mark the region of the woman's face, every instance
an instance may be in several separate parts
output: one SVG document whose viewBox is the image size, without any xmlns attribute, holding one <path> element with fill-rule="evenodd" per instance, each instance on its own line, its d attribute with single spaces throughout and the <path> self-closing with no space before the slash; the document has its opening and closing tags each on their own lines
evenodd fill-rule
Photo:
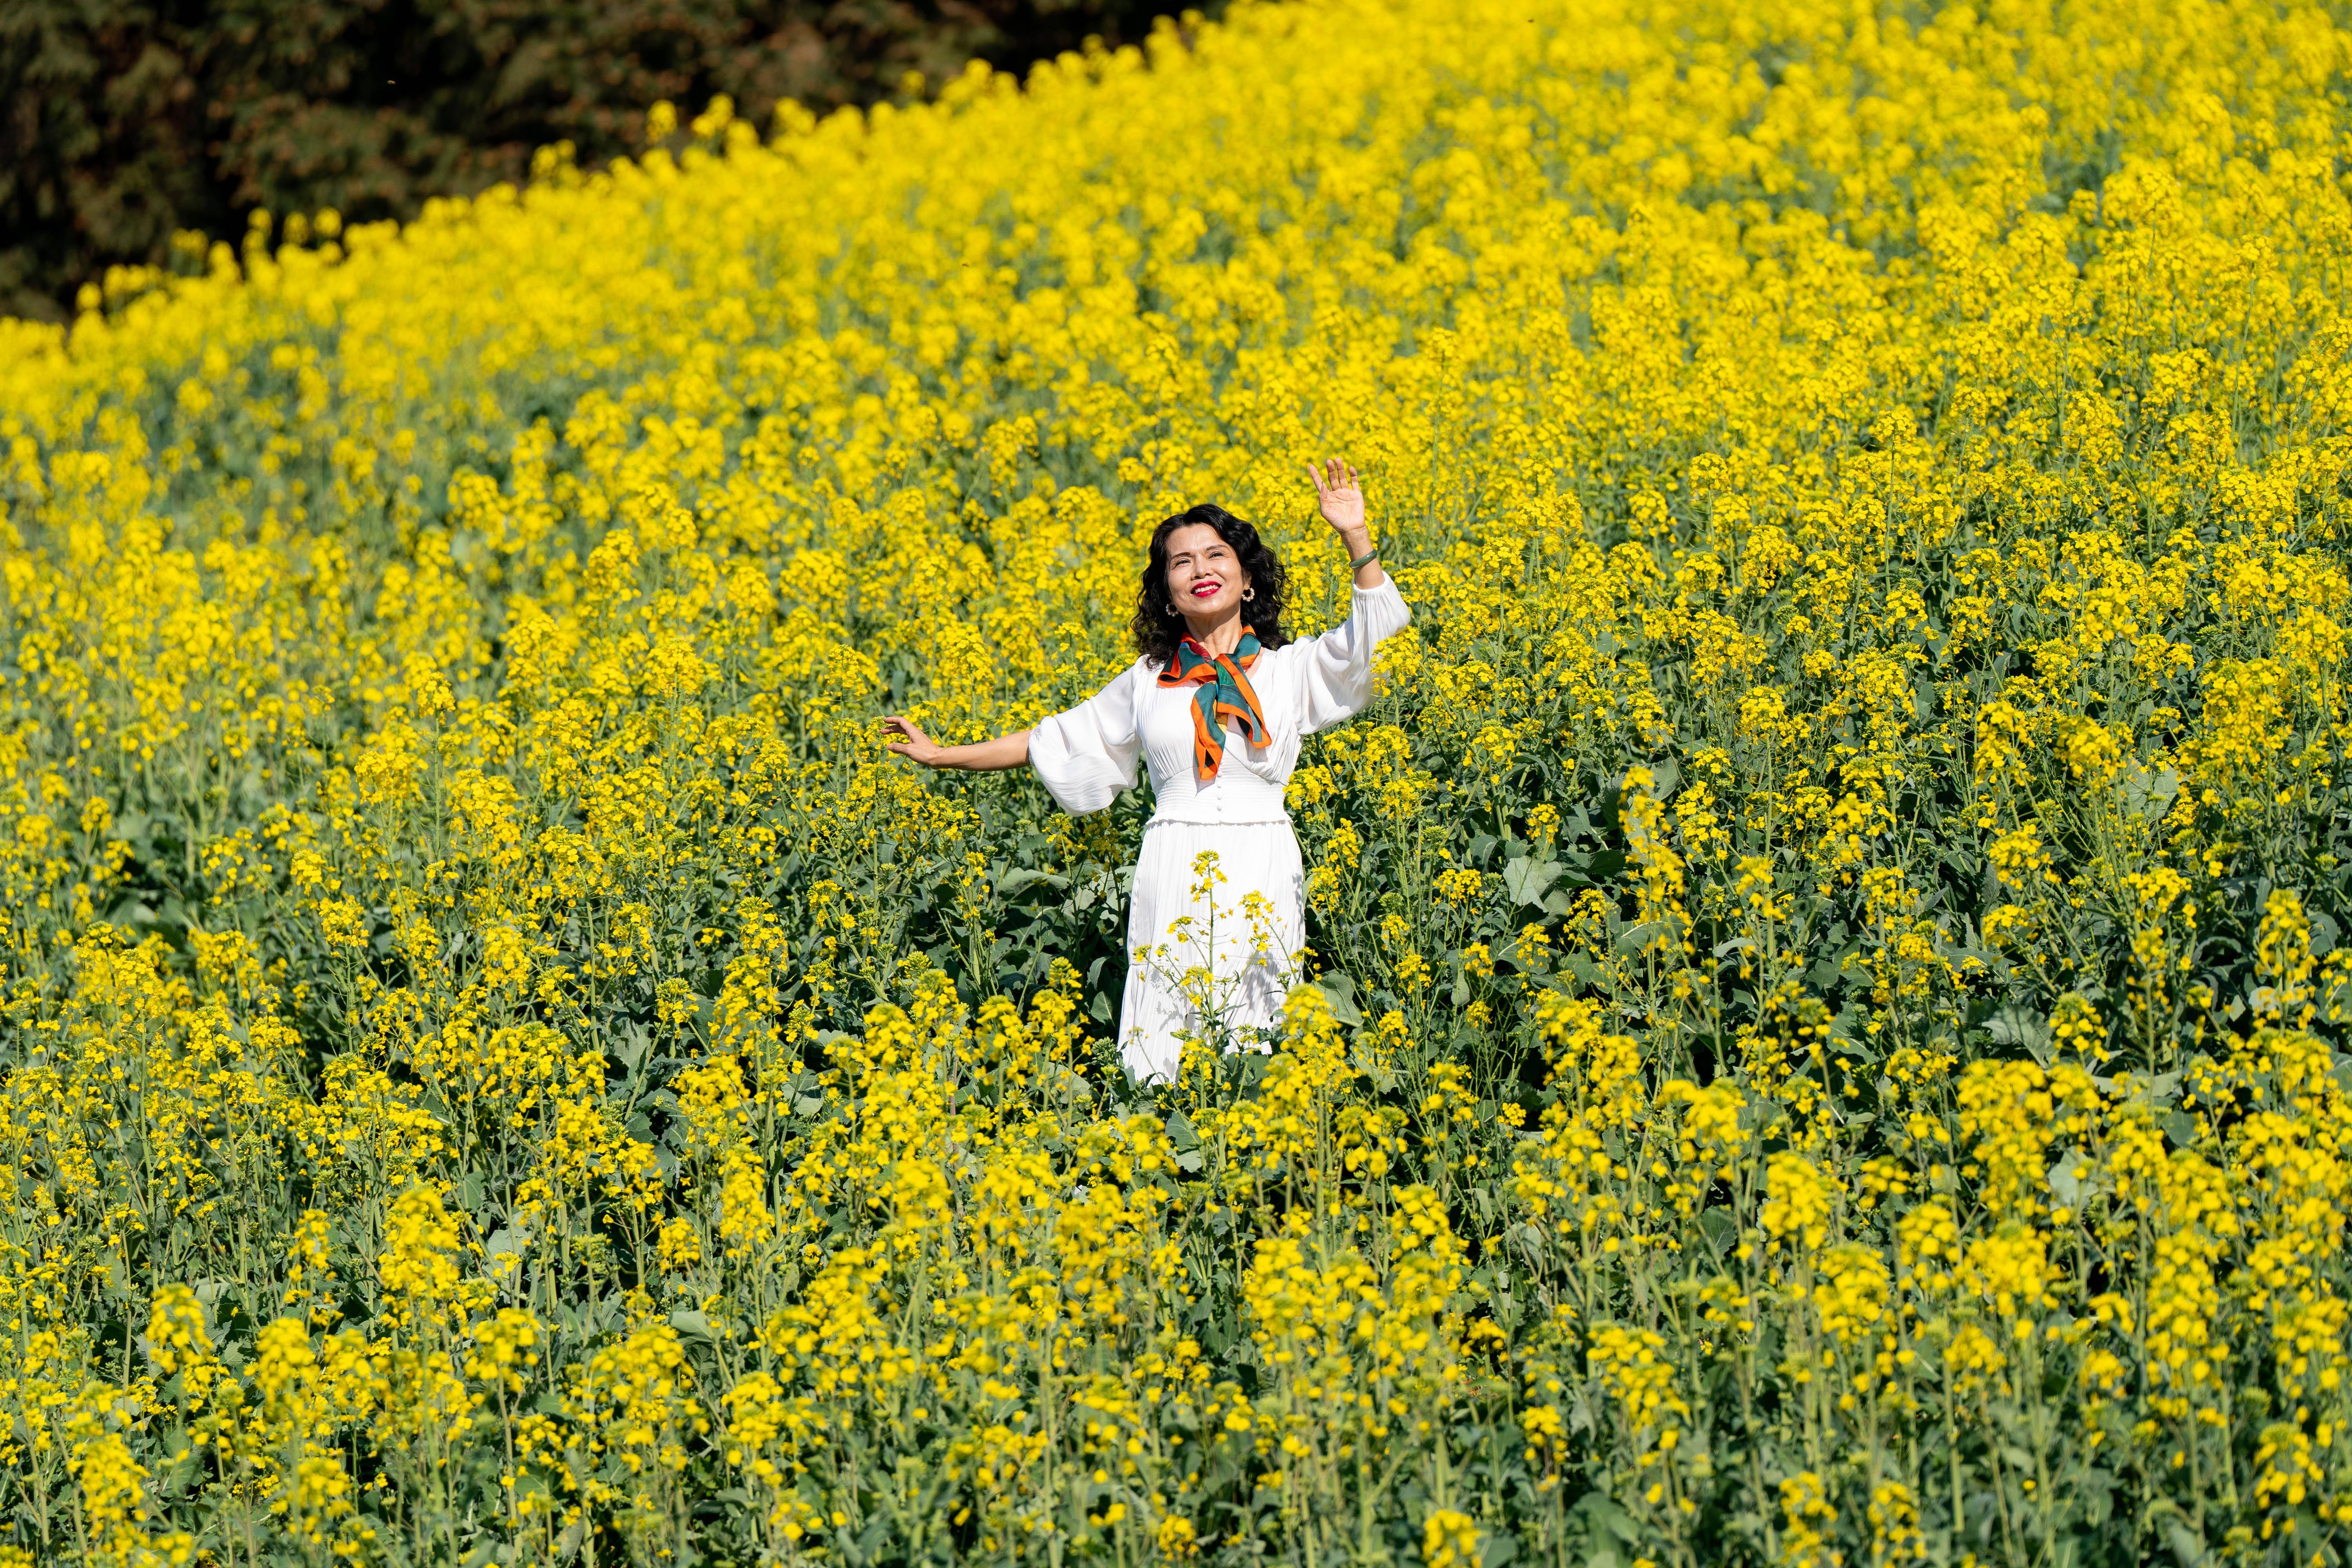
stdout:
<svg viewBox="0 0 2352 1568">
<path fill-rule="evenodd" d="M 1250 581 L 1233 549 L 1212 526 L 1192 523 L 1173 531 L 1167 538 L 1168 585 L 1172 604 L 1190 620 L 1213 619 L 1237 609 Z"/>
</svg>

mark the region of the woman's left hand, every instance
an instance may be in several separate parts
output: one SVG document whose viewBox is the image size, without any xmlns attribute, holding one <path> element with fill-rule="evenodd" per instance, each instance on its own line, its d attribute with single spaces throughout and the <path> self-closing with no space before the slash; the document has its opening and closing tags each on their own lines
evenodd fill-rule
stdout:
<svg viewBox="0 0 2352 1568">
<path fill-rule="evenodd" d="M 1307 466 L 1318 493 L 1319 513 L 1335 529 L 1348 546 L 1351 558 L 1362 554 L 1370 547 L 1370 531 L 1366 518 L 1365 501 L 1356 471 L 1341 459 L 1327 459 L 1319 465 L 1311 462 Z"/>
</svg>

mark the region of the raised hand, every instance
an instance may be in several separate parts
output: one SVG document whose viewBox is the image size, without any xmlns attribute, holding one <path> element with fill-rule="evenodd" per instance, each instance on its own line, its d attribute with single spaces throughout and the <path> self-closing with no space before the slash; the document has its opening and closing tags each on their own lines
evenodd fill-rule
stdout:
<svg viewBox="0 0 2352 1568">
<path fill-rule="evenodd" d="M 1329 458 L 1319 464 L 1309 462 L 1307 468 L 1318 493 L 1319 512 L 1349 548 L 1350 557 L 1362 554 L 1370 543 L 1364 499 L 1357 472 L 1342 459 Z"/>
</svg>

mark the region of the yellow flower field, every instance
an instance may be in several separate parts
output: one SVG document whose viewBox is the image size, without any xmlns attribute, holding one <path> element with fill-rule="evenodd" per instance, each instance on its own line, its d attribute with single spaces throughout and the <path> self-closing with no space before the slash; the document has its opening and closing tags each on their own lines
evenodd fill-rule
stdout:
<svg viewBox="0 0 2352 1568">
<path fill-rule="evenodd" d="M 404 232 L 310 216 L 93 292 L 71 331 L 0 322 L 0 919 L 5 919 L 0 1115 L 17 1193 L 0 1247 L 0 1563 L 1472 1563 L 1485 1564 L 2331 1563 L 2352 1544 L 2352 1069 L 2346 498 L 2352 480 L 2352 37 L 2320 9 L 2169 0 L 1874 7 L 1850 0 L 1244 0 L 1225 19 L 1008 80 L 974 70 L 904 111 L 693 120 L 694 151 L 441 206 Z M 1293 786 L 1322 976 L 1295 993 L 1274 1055 L 1197 1053 L 1176 1089 L 1132 1089 L 1109 1043 L 1141 799 L 1072 821 L 1027 774 L 942 777 L 884 754 L 885 710 L 968 741 L 1073 703 L 1122 667 L 1140 542 L 1161 515 L 1211 499 L 1260 520 L 1289 555 L 1304 632 L 1339 613 L 1347 574 L 1298 468 L 1350 453 L 1414 615 L 1370 713 L 1314 742 Z"/>
</svg>

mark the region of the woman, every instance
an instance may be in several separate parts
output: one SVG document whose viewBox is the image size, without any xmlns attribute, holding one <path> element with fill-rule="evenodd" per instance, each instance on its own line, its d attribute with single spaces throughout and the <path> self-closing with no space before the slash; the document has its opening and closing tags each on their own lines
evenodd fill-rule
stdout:
<svg viewBox="0 0 2352 1568">
<path fill-rule="evenodd" d="M 1122 1002 L 1120 1048 L 1136 1079 L 1175 1079 L 1183 1035 L 1202 1038 L 1271 1024 L 1304 956 L 1303 864 L 1283 798 L 1303 737 L 1349 719 L 1370 700 L 1374 646 L 1410 622 L 1410 611 L 1373 549 L 1356 472 L 1339 459 L 1309 467 L 1322 515 L 1346 545 L 1355 584 L 1348 621 L 1310 642 L 1289 643 L 1281 627 L 1283 566 L 1251 524 L 1207 504 L 1163 521 L 1153 534 L 1132 626 L 1141 657 L 1093 698 L 1026 731 L 965 746 L 940 746 L 903 716 L 886 720 L 900 737 L 889 749 L 925 765 L 978 771 L 1033 764 L 1055 802 L 1074 816 L 1101 809 L 1135 783 L 1138 756 L 1146 761 L 1156 799 L 1134 872 L 1128 942 L 1134 955 Z"/>
</svg>

